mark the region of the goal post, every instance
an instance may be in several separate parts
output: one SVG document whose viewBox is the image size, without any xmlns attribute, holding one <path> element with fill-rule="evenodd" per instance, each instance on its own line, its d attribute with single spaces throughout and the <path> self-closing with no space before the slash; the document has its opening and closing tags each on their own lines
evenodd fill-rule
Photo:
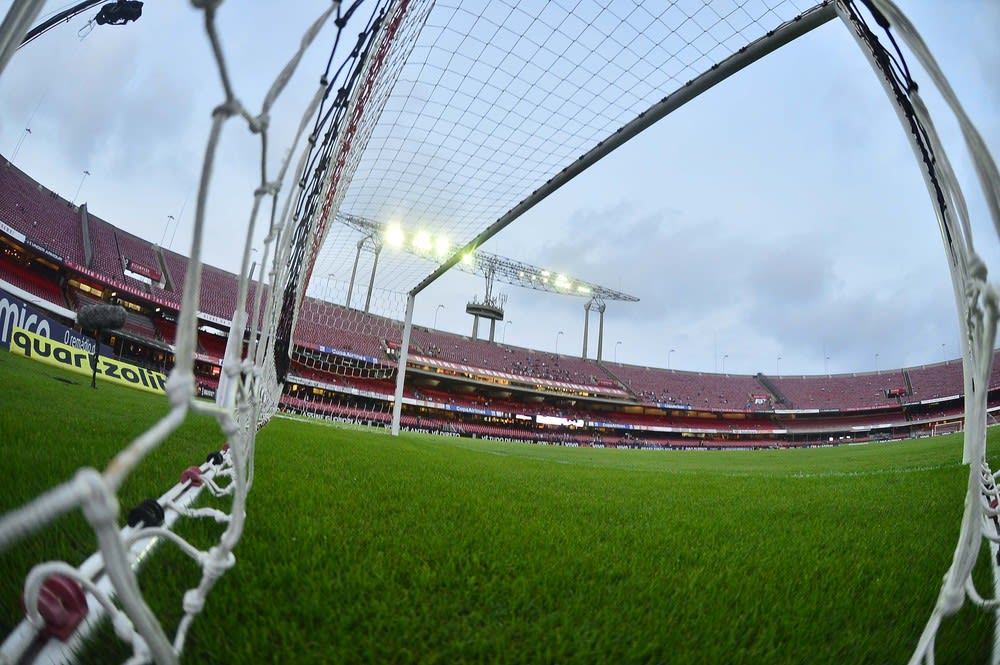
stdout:
<svg viewBox="0 0 1000 665">
<path fill-rule="evenodd" d="M 413 301 L 415 297 L 456 265 L 535 206 L 605 157 L 686 104 L 767 55 L 835 18 L 836 13 L 831 0 L 825 0 L 809 10 L 781 24 L 668 94 L 659 101 L 638 113 L 636 117 L 601 140 L 584 154 L 562 168 L 536 189 L 455 252 L 409 291 L 403 339 L 409 340 L 412 318 Z M 408 346 L 405 342 L 400 351 L 395 399 L 397 406 L 402 398 L 407 362 Z M 398 435 L 400 427 L 400 408 L 393 407 L 392 434 Z"/>
<path fill-rule="evenodd" d="M 958 433 L 963 432 L 963 422 L 960 420 L 956 420 L 952 421 L 935 423 L 932 427 L 932 435 L 935 436 Z"/>
</svg>

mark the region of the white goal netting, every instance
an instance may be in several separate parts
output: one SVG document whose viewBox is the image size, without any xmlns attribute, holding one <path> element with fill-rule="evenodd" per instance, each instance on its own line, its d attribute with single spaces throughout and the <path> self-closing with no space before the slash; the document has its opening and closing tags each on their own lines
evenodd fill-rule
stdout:
<svg viewBox="0 0 1000 665">
<path fill-rule="evenodd" d="M 1000 601 L 983 600 L 969 582 L 983 537 L 999 542 L 983 525 L 998 514 L 993 474 L 985 463 L 985 399 L 996 329 L 997 295 L 973 246 L 965 200 L 896 44 L 885 47 L 870 22 L 903 40 L 960 119 L 996 227 L 1000 228 L 1000 187 L 995 166 L 914 30 L 889 0 L 821 2 L 794 0 L 682 0 L 654 3 L 387 0 L 322 3 L 313 26 L 291 50 L 289 59 L 262 100 L 251 106 L 232 86 L 215 16 L 221 0 L 197 0 L 222 86 L 220 104 L 212 111 L 176 341 L 177 363 L 167 383 L 170 414 L 124 447 L 105 470 L 82 469 L 75 477 L 0 518 L 0 549 L 7 548 L 69 511 L 82 510 L 97 536 L 111 589 L 94 586 L 86 568 L 58 562 L 39 566 L 26 583 L 27 614 L 36 627 L 46 623 L 38 602 L 47 579 L 72 580 L 111 616 L 116 633 L 133 651 L 132 662 L 178 663 L 188 630 L 214 584 L 232 565 L 246 516 L 246 497 L 253 483 L 255 433 L 280 409 L 398 431 L 408 356 L 441 354 L 430 337 L 412 329 L 413 300 L 423 288 L 568 180 L 703 91 L 775 49 L 839 14 L 869 56 L 896 106 L 926 175 L 950 261 L 964 349 L 966 400 L 964 461 L 971 467 L 963 534 L 934 612 L 913 659 L 931 663 L 936 629 L 967 597 L 993 611 Z M 232 123 L 259 137 L 261 171 L 250 219 L 245 223 L 238 290 L 216 404 L 196 401 L 194 373 L 205 240 L 206 197 L 225 156 L 217 155 L 220 133 Z M 156 510 L 123 530 L 116 494 L 125 478 L 192 413 L 214 417 L 228 446 L 182 481 L 181 491 L 196 486 L 233 499 L 230 511 L 191 507 L 169 491 L 161 500 L 170 515 L 214 519 L 224 526 L 216 544 L 200 550 L 159 524 Z M 134 546 L 154 538 L 170 541 L 199 564 L 202 574 L 182 596 L 183 619 L 169 631 L 148 607 L 138 587 Z M 268 149 L 269 120 L 302 56 L 311 47 L 331 52 L 312 99 L 288 101 L 303 109 L 293 150 L 275 165 Z M 0 32 L 0 66 L 7 64 L 42 5 L 38 0 L 15 0 Z M 260 225 L 268 229 L 256 277 L 252 279 L 252 240 Z M 313 44 L 322 26 L 336 25 L 334 44 Z"/>
</svg>

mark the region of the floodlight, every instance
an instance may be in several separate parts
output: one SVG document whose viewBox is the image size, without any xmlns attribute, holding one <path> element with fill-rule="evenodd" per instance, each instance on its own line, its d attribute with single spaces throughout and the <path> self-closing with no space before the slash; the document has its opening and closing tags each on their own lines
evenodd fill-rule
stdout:
<svg viewBox="0 0 1000 665">
<path fill-rule="evenodd" d="M 429 233 L 425 231 L 418 231 L 414 237 L 413 242 L 414 248 L 422 252 L 429 252 L 433 245 L 431 237 Z"/>
<path fill-rule="evenodd" d="M 571 287 L 571 283 L 565 276 L 560 274 L 556 276 L 555 283 L 556 287 L 565 289 Z"/>
<path fill-rule="evenodd" d="M 384 237 L 387 244 L 396 249 L 400 248 L 404 245 L 405 239 L 405 234 L 402 228 L 397 224 L 393 223 L 386 227 L 384 233 Z"/>
<path fill-rule="evenodd" d="M 436 254 L 439 259 L 443 259 L 447 257 L 450 251 L 450 242 L 448 238 L 443 236 L 438 236 L 435 241 L 434 245 Z"/>
</svg>

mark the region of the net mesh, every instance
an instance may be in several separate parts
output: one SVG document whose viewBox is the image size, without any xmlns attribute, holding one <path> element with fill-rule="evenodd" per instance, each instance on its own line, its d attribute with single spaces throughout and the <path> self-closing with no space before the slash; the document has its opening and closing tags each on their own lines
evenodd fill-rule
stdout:
<svg viewBox="0 0 1000 665">
<path fill-rule="evenodd" d="M 177 662 L 189 627 L 213 585 L 234 562 L 232 552 L 242 533 L 247 495 L 253 481 L 255 431 L 277 410 L 285 387 L 285 408 L 374 425 L 387 424 L 392 386 L 398 377 L 396 353 L 408 347 L 411 329 L 400 324 L 408 291 L 512 207 L 662 98 L 812 6 L 801 0 L 681 0 L 671 3 L 564 1 L 541 3 L 404 0 L 369 3 L 332 3 L 316 20 L 254 114 L 248 111 L 231 86 L 214 19 L 218 1 L 198 0 L 222 82 L 224 98 L 212 116 L 176 342 L 177 364 L 167 384 L 171 413 L 124 448 L 103 473 L 89 469 L 0 520 L 0 548 L 4 548 L 69 511 L 81 509 L 92 524 L 118 600 L 102 597 L 120 637 L 132 645 L 135 661 Z M 175 512 L 218 519 L 226 525 L 217 543 L 204 552 L 163 533 L 202 565 L 202 577 L 183 597 L 184 616 L 171 639 L 144 602 L 131 567 L 129 544 L 119 530 L 115 492 L 134 467 L 192 412 L 215 418 L 229 445 L 218 470 L 202 469 L 206 488 L 234 499 L 227 514 L 182 508 Z M 202 265 L 205 200 L 214 170 L 219 133 L 232 120 L 243 120 L 249 132 L 262 136 L 261 175 L 246 233 L 237 301 L 216 405 L 195 401 L 193 374 Z M 993 475 L 981 466 L 985 444 L 985 393 L 974 388 L 986 385 L 996 324 L 996 294 L 973 250 L 964 205 L 914 87 L 904 86 L 905 94 L 891 93 L 907 114 L 921 119 L 912 135 L 932 149 L 930 178 L 952 264 L 966 353 L 966 459 L 974 468 L 962 543 L 978 542 L 982 531 L 985 479 Z M 338 34 L 314 97 L 305 104 L 295 149 L 273 173 L 267 167 L 268 114 L 322 24 L 335 23 Z M 949 614 L 974 562 L 977 548 L 960 546 L 934 616 Z M 16 3 L 0 45 L 5 60 L 42 3 L 29 0 Z M 250 279 L 251 240 L 258 222 L 268 224 L 260 275 Z M 837 6 L 865 45 L 873 41 L 854 21 L 855 3 L 842 1 Z M 984 180 L 997 221 L 997 172 L 989 161 Z M 912 31 L 886 0 L 872 0 L 905 35 Z M 917 656 L 931 662 L 936 625 L 933 618 Z M 83 578 L 69 566 L 57 565 L 59 572 Z M 287 196 L 278 198 L 285 181 L 294 185 Z M 369 220 L 363 225 L 346 223 L 348 218 Z"/>
<path fill-rule="evenodd" d="M 965 397 L 964 442 L 963 462 L 969 465 L 969 477 L 961 530 L 952 563 L 946 574 L 937 601 L 910 662 L 933 664 L 935 640 L 944 618 L 955 615 L 967 598 L 984 609 L 995 612 L 1000 606 L 1000 595 L 990 600 L 981 596 L 971 575 L 985 540 L 992 545 L 994 579 L 1000 580 L 996 546 L 1000 541 L 1000 529 L 997 525 L 998 507 L 995 477 L 986 459 L 987 393 L 995 348 L 1000 291 L 988 278 L 988 267 L 974 246 L 972 221 L 967 201 L 900 44 L 904 44 L 924 70 L 927 79 L 956 118 L 976 172 L 993 228 L 1000 234 L 1000 176 L 988 150 L 915 28 L 890 0 L 839 1 L 836 9 L 876 71 L 903 125 L 921 168 L 935 211 L 949 264 L 962 342 Z M 1000 662 L 1000 645 L 995 641 L 992 663 Z"/>
<path fill-rule="evenodd" d="M 399 39 L 408 45 L 409 57 L 394 65 L 394 82 L 339 211 L 398 231 L 395 241 L 381 252 L 375 287 L 406 293 L 437 265 L 512 207 L 583 154 L 666 95 L 815 4 L 808 0 L 682 0 L 670 3 L 567 1 L 541 3 L 436 1 L 415 0 L 409 4 L 415 23 L 402 27 Z M 316 262 L 316 274 L 336 273 L 343 280 L 355 257 L 357 245 L 368 233 L 343 218 L 332 224 Z M 401 311 L 378 312 L 400 318 Z M 417 33 L 421 18 L 427 24 Z"/>
<path fill-rule="evenodd" d="M 25 585 L 29 621 L 38 628 L 47 625 L 38 602 L 46 584 L 65 584 L 67 579 L 92 595 L 110 617 L 117 636 L 132 647 L 132 662 L 177 663 L 190 627 L 216 582 L 234 563 L 233 551 L 243 532 L 247 495 L 253 483 L 253 461 L 256 432 L 276 411 L 289 358 L 296 311 L 301 304 L 309 270 L 309 250 L 318 233 L 313 208 L 332 185 L 320 177 L 312 188 L 303 176 L 313 151 L 304 150 L 293 172 L 300 188 L 280 206 L 278 195 L 292 165 L 288 157 L 271 173 L 266 151 L 269 113 L 322 26 L 332 21 L 338 27 L 329 62 L 341 57 L 343 64 L 332 73 L 329 65 L 312 100 L 305 105 L 296 145 L 314 117 L 332 119 L 324 129 L 336 147 L 340 171 L 347 178 L 364 141 L 350 142 L 357 132 L 340 132 L 348 113 L 328 113 L 325 103 L 336 90 L 334 108 L 349 109 L 347 98 L 357 99 L 360 88 L 355 85 L 371 67 L 370 54 L 385 33 L 379 29 L 391 4 L 377 2 L 345 59 L 340 39 L 360 2 L 345 7 L 333 2 L 315 20 L 264 97 L 257 112 L 251 113 L 233 89 L 216 25 L 217 2 L 193 2 L 205 15 L 205 27 L 222 83 L 224 98 L 214 111 L 202 169 L 192 241 L 176 333 L 176 363 L 165 386 L 171 409 L 167 415 L 125 447 L 103 472 L 82 468 L 74 478 L 0 518 L 0 549 L 5 549 L 69 511 L 80 509 L 97 535 L 101 567 L 110 581 L 110 589 L 93 584 L 92 573 L 58 561 L 36 566 Z M 198 342 L 198 319 L 202 280 L 206 199 L 212 179 L 221 130 L 232 120 L 244 121 L 247 131 L 261 136 L 260 183 L 253 194 L 255 206 L 247 223 L 237 297 L 215 406 L 195 399 L 194 367 Z M 227 445 L 206 464 L 186 470 L 179 485 L 158 501 L 168 521 L 178 515 L 210 519 L 225 525 L 216 543 L 203 551 L 150 518 L 122 529 L 116 493 L 135 467 L 178 428 L 190 413 L 214 417 Z M 135 572 L 143 548 L 158 538 L 173 543 L 200 565 L 201 577 L 182 597 L 183 614 L 171 637 L 144 601 Z M 41 2 L 22 2 L 11 10 L 19 20 L 6 23 L 1 46 L 17 43 Z M 231 501 L 226 512 L 213 507 L 189 508 L 176 500 L 196 486 Z M 250 276 L 252 243 L 257 225 L 270 207 L 262 264 L 270 268 L 261 271 L 255 283 Z M 20 653 L 3 652 L 5 659 L 18 660 L 31 646 L 22 643 Z"/>
<path fill-rule="evenodd" d="M 813 6 L 809 0 L 683 0 L 671 3 L 610 3 L 582 0 L 537 3 L 409 0 L 406 17 L 394 31 L 395 49 L 370 97 L 380 111 L 366 116 L 373 124 L 364 128 L 365 149 L 334 213 L 328 220 L 313 266 L 310 297 L 373 315 L 365 324 L 341 317 L 348 326 L 373 328 L 378 339 L 401 342 L 398 321 L 405 318 L 405 295 L 442 264 L 454 263 L 457 252 L 501 216 L 584 154 L 686 83 Z M 359 371 L 384 377 L 386 361 L 395 368 L 395 350 L 388 344 L 378 362 L 362 368 L 333 359 L 311 359 L 315 384 L 305 384 L 314 404 L 337 397 L 337 387 Z M 306 306 L 299 311 L 300 344 L 327 347 L 320 332 L 337 319 L 333 308 Z M 389 406 L 380 396 L 393 393 L 389 384 L 378 384 L 379 406 Z"/>
</svg>

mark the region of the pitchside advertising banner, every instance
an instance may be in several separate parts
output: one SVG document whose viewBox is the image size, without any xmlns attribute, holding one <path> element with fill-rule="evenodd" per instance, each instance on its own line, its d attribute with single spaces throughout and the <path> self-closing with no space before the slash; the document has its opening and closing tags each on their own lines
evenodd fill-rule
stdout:
<svg viewBox="0 0 1000 665">
<path fill-rule="evenodd" d="M 9 349 L 10 337 L 13 327 L 19 327 L 24 329 L 63 343 L 89 353 L 95 351 L 95 340 L 71 329 L 37 310 L 27 303 L 4 290 L 0 288 L 0 348 Z M 112 349 L 106 345 L 101 344 L 101 355 L 113 355 Z"/>
<path fill-rule="evenodd" d="M 91 363 L 92 355 L 76 347 L 61 343 L 19 327 L 13 327 L 10 334 L 9 348 L 12 353 L 89 377 L 93 372 Z M 158 394 L 165 394 L 166 375 L 115 359 L 103 356 L 98 358 L 97 376 L 103 380 Z"/>
</svg>

